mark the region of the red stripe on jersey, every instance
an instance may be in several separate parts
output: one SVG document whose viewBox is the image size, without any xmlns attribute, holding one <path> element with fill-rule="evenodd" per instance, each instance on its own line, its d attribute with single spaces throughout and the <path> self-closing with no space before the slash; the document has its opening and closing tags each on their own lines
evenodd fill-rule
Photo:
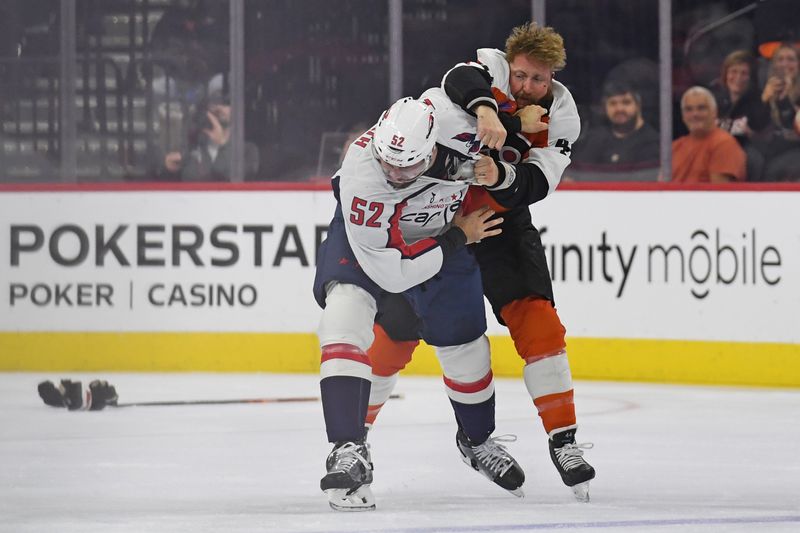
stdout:
<svg viewBox="0 0 800 533">
<path fill-rule="evenodd" d="M 402 235 L 399 224 L 403 209 L 407 206 L 407 199 L 396 205 L 395 210 L 389 221 L 389 228 L 388 232 L 389 236 L 388 247 L 399 250 L 403 258 L 413 258 L 423 254 L 438 246 L 438 242 L 432 238 L 425 238 L 410 245 L 405 242 Z M 428 189 L 419 190 L 420 193 Z"/>
<path fill-rule="evenodd" d="M 341 343 L 339 344 L 333 344 L 322 347 L 321 359 L 321 363 L 334 359 L 345 359 L 354 361 L 368 365 L 370 365 L 369 359 L 365 353 L 354 345 Z"/>
<path fill-rule="evenodd" d="M 463 383 L 452 380 L 444 376 L 443 379 L 447 387 L 457 392 L 464 393 L 474 393 L 479 392 L 487 388 L 491 383 L 493 379 L 493 374 L 491 369 L 484 377 L 477 381 L 470 383 Z"/>
</svg>

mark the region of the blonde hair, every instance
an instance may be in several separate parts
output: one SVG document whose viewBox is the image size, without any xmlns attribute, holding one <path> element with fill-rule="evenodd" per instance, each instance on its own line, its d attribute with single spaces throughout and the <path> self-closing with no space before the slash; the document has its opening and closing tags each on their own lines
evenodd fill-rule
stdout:
<svg viewBox="0 0 800 533">
<path fill-rule="evenodd" d="M 788 50 L 792 52 L 797 60 L 800 61 L 800 50 L 794 46 L 790 43 L 782 43 L 776 48 L 771 57 L 769 69 L 769 75 L 775 75 L 775 71 L 777 67 L 777 59 L 778 53 L 782 50 Z"/>
<path fill-rule="evenodd" d="M 796 59 L 800 62 L 800 51 L 790 43 L 781 43 L 773 53 L 770 63 L 769 72 L 769 76 L 773 76 L 777 75 L 777 60 L 778 52 L 784 49 L 790 50 L 794 55 Z M 791 90 L 787 96 L 791 104 L 796 106 L 800 103 L 800 70 L 795 76 L 793 85 Z M 778 99 L 776 95 L 769 101 L 770 113 L 773 123 L 780 127 L 781 123 L 780 114 L 780 110 L 778 106 Z"/>
<path fill-rule="evenodd" d="M 514 28 L 506 41 L 505 48 L 506 58 L 509 63 L 518 55 L 527 55 L 549 66 L 552 71 L 558 71 L 564 68 L 566 64 L 566 52 L 564 46 L 563 38 L 551 27 L 540 27 L 536 22 L 532 21 Z"/>
</svg>

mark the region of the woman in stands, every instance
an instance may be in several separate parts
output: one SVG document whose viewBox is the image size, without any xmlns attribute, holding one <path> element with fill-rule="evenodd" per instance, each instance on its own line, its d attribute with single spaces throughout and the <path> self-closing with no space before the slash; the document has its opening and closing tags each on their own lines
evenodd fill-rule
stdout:
<svg viewBox="0 0 800 533">
<path fill-rule="evenodd" d="M 734 136 L 747 155 L 747 175 L 749 181 L 757 181 L 761 177 L 764 164 L 763 153 L 750 141 L 771 122 L 768 108 L 763 104 L 757 91 L 755 61 L 750 51 L 738 50 L 729 54 L 723 62 L 719 79 L 712 83 L 712 90 L 718 105 L 719 127 Z"/>
<path fill-rule="evenodd" d="M 768 79 L 762 93 L 762 101 L 768 106 L 773 129 L 773 133 L 766 151 L 766 163 L 764 171 L 764 179 L 768 181 L 800 181 L 800 127 L 798 113 L 800 113 L 800 52 L 791 44 L 784 44 L 777 48 L 772 57 Z"/>
</svg>

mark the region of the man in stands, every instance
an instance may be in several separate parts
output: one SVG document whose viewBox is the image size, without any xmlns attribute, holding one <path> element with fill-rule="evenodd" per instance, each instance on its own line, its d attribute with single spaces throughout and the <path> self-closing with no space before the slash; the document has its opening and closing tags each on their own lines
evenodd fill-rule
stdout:
<svg viewBox="0 0 800 533">
<path fill-rule="evenodd" d="M 659 163 L 659 136 L 657 131 L 643 120 L 641 95 L 630 84 L 621 82 L 610 82 L 605 85 L 603 93 L 603 104 L 608 124 L 590 129 L 585 136 L 575 143 L 573 162 L 591 165 L 601 165 L 603 170 L 607 171 L 620 166 L 642 163 L 652 163 L 656 167 Z"/>
<path fill-rule="evenodd" d="M 672 142 L 672 181 L 685 182 L 727 183 L 733 181 L 743 181 L 745 177 L 746 155 L 734 137 L 717 126 L 717 105 L 712 93 L 703 87 L 696 86 L 688 89 L 681 98 L 682 119 L 690 132 Z"/>
</svg>

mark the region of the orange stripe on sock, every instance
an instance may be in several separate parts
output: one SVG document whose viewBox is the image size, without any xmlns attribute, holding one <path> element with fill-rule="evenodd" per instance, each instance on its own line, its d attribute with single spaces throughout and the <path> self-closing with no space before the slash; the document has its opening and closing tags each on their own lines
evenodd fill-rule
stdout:
<svg viewBox="0 0 800 533">
<path fill-rule="evenodd" d="M 373 425 L 380 411 L 384 404 L 379 404 L 375 405 L 369 405 L 368 407 L 367 414 L 365 420 L 365 425 L 369 426 Z"/>
<path fill-rule="evenodd" d="M 569 426 L 576 424 L 576 418 L 574 404 L 574 394 L 572 388 L 568 391 L 542 396 L 534 399 L 534 403 L 538 410 L 539 415 L 542 419 L 545 431 L 548 433 L 557 428 Z"/>
</svg>

